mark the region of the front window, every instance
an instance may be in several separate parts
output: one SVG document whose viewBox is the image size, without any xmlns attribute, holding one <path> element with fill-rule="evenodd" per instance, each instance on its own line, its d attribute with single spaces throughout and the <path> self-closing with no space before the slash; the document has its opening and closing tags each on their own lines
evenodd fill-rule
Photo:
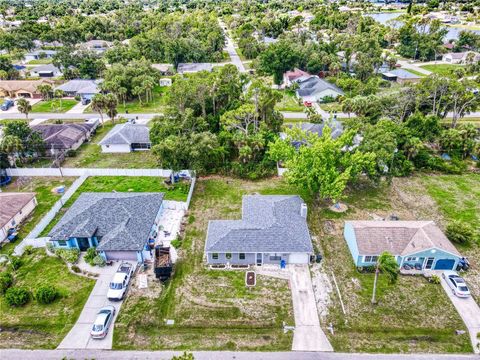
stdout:
<svg viewBox="0 0 480 360">
<path fill-rule="evenodd" d="M 232 254 L 230 253 L 226 253 L 226 259 L 229 260 L 232 258 Z"/>
<path fill-rule="evenodd" d="M 239 259 L 241 260 L 245 260 L 245 253 L 239 253 Z"/>
<path fill-rule="evenodd" d="M 98 332 L 102 331 L 103 329 L 103 325 L 99 324 L 94 324 L 93 327 L 93 331 Z"/>
<path fill-rule="evenodd" d="M 59 246 L 66 246 L 67 244 L 68 243 L 64 240 L 59 240 L 58 243 Z"/>
<path fill-rule="evenodd" d="M 271 256 L 269 257 L 270 261 L 279 261 L 281 260 L 281 256 L 275 255 L 273 256 Z"/>
<path fill-rule="evenodd" d="M 212 259 L 217 260 L 218 258 L 218 253 L 213 253 L 212 255 Z"/>
<path fill-rule="evenodd" d="M 365 256 L 364 258 L 364 262 L 367 263 L 376 263 L 378 258 L 378 256 Z"/>
<path fill-rule="evenodd" d="M 115 283 L 111 282 L 110 285 L 110 289 L 117 290 L 121 290 L 122 288 L 122 283 Z"/>
<path fill-rule="evenodd" d="M 467 292 L 468 290 L 468 288 L 464 286 L 459 286 L 459 290 L 462 291 Z"/>
</svg>

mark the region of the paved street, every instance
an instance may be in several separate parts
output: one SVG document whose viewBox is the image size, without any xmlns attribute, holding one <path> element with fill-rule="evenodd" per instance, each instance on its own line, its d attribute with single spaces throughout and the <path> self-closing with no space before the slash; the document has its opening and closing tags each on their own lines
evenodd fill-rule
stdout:
<svg viewBox="0 0 480 360">
<path fill-rule="evenodd" d="M 468 329 L 471 338 L 472 346 L 478 355 L 480 352 L 480 342 L 478 336 L 480 336 L 480 308 L 475 301 L 473 297 L 465 298 L 459 298 L 453 294 L 451 288 L 447 285 L 446 281 L 442 276 L 441 282 L 442 286 L 458 312 Z"/>
<path fill-rule="evenodd" d="M 80 113 L 82 114 L 72 113 L 29 113 L 29 120 L 34 119 L 62 119 L 66 120 L 71 119 L 80 119 L 99 118 L 99 115 L 94 113 L 90 114 Z M 159 113 L 131 113 L 127 114 L 123 113 L 117 115 L 117 119 L 121 117 L 130 119 L 138 117 L 140 119 L 151 119 L 156 116 L 163 114 Z M 12 113 L 0 112 L 0 119 L 25 119 L 25 115 L 20 113 Z M 103 119 L 109 119 L 105 114 Z"/>
<path fill-rule="evenodd" d="M 110 282 L 120 263 L 115 262 L 113 266 L 104 266 L 89 297 L 76 323 L 67 335 L 62 341 L 57 349 L 111 349 L 112 345 L 114 325 L 115 320 L 120 310 L 123 301 L 113 302 L 109 301 L 106 297 Z M 90 331 L 93 323 L 100 308 L 107 305 L 112 305 L 116 308 L 116 313 L 107 335 L 104 339 L 92 339 L 90 336 Z"/>
<path fill-rule="evenodd" d="M 227 51 L 231 59 L 231 63 L 235 65 L 240 72 L 246 72 L 246 70 L 241 60 L 234 47 L 234 45 L 233 41 L 229 36 L 227 31 L 226 30 L 224 31 L 227 41 L 224 50 Z M 222 22 L 220 22 L 221 27 L 225 29 L 225 24 Z"/>
<path fill-rule="evenodd" d="M 320 352 L 225 352 L 202 351 L 193 353 L 195 360 L 479 360 L 478 355 L 461 355 L 455 354 L 451 355 L 427 354 L 355 354 Z M 86 350 L 0 350 L 0 358 L 11 360 L 59 360 L 63 358 L 71 360 L 76 360 L 93 359 L 100 360 L 104 359 L 109 360 L 169 360 L 176 355 L 181 355 L 181 352 L 163 351 L 132 351 Z"/>
</svg>

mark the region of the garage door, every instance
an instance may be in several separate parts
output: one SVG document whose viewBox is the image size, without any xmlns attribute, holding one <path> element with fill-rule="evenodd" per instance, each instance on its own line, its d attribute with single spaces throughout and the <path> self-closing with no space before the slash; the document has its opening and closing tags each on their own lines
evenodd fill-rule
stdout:
<svg viewBox="0 0 480 360">
<path fill-rule="evenodd" d="M 308 264 L 309 260 L 309 255 L 305 253 L 296 253 L 292 254 L 289 254 L 288 263 L 295 264 Z"/>
<path fill-rule="evenodd" d="M 137 261 L 137 256 L 136 252 L 132 251 L 106 251 L 105 253 L 108 261 L 109 260 L 130 260 Z"/>
<path fill-rule="evenodd" d="M 454 266 L 455 262 L 455 260 L 451 259 L 438 259 L 436 263 L 434 269 L 437 270 L 452 270 Z"/>
</svg>

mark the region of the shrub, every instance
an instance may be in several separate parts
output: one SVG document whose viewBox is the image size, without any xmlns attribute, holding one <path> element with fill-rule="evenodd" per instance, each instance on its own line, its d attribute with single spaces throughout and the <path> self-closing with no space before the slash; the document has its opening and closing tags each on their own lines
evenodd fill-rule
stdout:
<svg viewBox="0 0 480 360">
<path fill-rule="evenodd" d="M 97 254 L 96 251 L 95 247 L 91 247 L 90 249 L 89 247 L 84 257 L 84 260 L 89 264 L 93 266 L 94 265 L 93 261 Z"/>
<path fill-rule="evenodd" d="M 439 276 L 435 274 L 433 275 L 429 278 L 429 282 L 433 283 L 434 284 L 440 284 L 441 280 Z"/>
<path fill-rule="evenodd" d="M 100 255 L 96 255 L 93 260 L 93 264 L 97 266 L 104 267 L 106 263 L 105 259 L 101 256 Z"/>
<path fill-rule="evenodd" d="M 469 244 L 473 239 L 475 235 L 474 231 L 470 226 L 465 223 L 458 221 L 453 221 L 447 226 L 446 233 L 448 239 L 455 243 L 462 244 Z"/>
<path fill-rule="evenodd" d="M 181 245 L 181 240 L 177 238 L 178 239 L 176 239 L 172 241 L 171 240 L 171 244 L 175 249 L 179 249 Z"/>
<path fill-rule="evenodd" d="M 68 263 L 73 264 L 77 262 L 79 257 L 80 253 L 79 249 L 55 249 L 55 254 L 61 258 L 63 260 Z"/>
<path fill-rule="evenodd" d="M 11 287 L 13 283 L 13 275 L 9 272 L 4 272 L 0 273 L 0 294 L 4 294 L 7 290 L 7 289 Z"/>
<path fill-rule="evenodd" d="M 12 306 L 13 307 L 17 307 L 25 305 L 30 299 L 30 292 L 26 289 L 22 287 L 11 287 L 6 291 L 5 295 L 5 299 L 8 305 Z"/>
<path fill-rule="evenodd" d="M 35 297 L 37 301 L 41 304 L 49 304 L 53 302 L 58 296 L 59 294 L 57 290 L 54 286 L 50 285 L 43 285 L 38 288 L 35 294 Z"/>
<path fill-rule="evenodd" d="M 33 253 L 34 249 L 33 245 L 28 245 L 24 247 L 24 254 L 29 255 Z"/>
<path fill-rule="evenodd" d="M 14 256 L 10 256 L 10 265 L 12 270 L 15 271 L 19 269 L 23 263 L 22 259 L 20 257 Z"/>
<path fill-rule="evenodd" d="M 71 268 L 72 271 L 76 273 L 81 273 L 81 269 L 76 265 L 73 265 Z"/>
</svg>

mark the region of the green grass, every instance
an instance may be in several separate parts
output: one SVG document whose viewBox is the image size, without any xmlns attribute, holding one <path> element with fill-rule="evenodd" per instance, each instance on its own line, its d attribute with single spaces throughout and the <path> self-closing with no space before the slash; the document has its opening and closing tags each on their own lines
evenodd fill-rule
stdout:
<svg viewBox="0 0 480 360">
<path fill-rule="evenodd" d="M 125 106 L 121 102 L 117 107 L 117 111 L 122 114 L 127 112 L 130 113 L 160 113 L 164 111 L 164 109 L 168 95 L 169 87 L 154 86 L 156 87 L 152 90 L 153 95 L 153 99 L 146 104 L 144 100 L 141 104 L 138 98 L 130 101 L 126 102 Z M 94 113 L 89 106 L 85 112 Z"/>
<path fill-rule="evenodd" d="M 80 148 L 76 150 L 76 152 L 74 156 L 66 158 L 62 166 L 65 167 L 71 167 L 106 168 L 158 168 L 158 161 L 151 151 L 139 151 L 127 153 L 103 153 L 101 147 L 98 143 L 113 127 L 115 124 L 108 122 L 103 126 L 97 128 L 96 133 L 92 138 L 90 142 L 82 144 Z"/>
<path fill-rule="evenodd" d="M 324 103 L 320 104 L 321 109 L 322 109 L 328 112 L 341 112 L 342 110 L 342 106 L 340 103 L 336 102 L 331 102 L 333 103 Z"/>
<path fill-rule="evenodd" d="M 74 325 L 94 285 L 94 281 L 86 278 L 75 275 L 69 272 L 66 265 L 59 258 L 47 256 L 44 250 L 36 250 L 31 254 L 22 256 L 23 264 L 15 273 L 15 286 L 25 287 L 33 292 L 41 285 L 46 284 L 55 286 L 60 294 L 60 298 L 48 305 L 41 305 L 32 299 L 24 307 L 12 308 L 6 304 L 3 296 L 0 297 L 0 314 L 2 331 L 0 333 L 0 348 L 49 349 L 55 349 L 63 338 Z"/>
<path fill-rule="evenodd" d="M 262 276 L 257 276 L 257 286 L 248 290 L 244 284 L 244 271 L 225 271 L 207 270 L 203 263 L 203 252 L 207 226 L 210 219 L 239 219 L 241 215 L 241 205 L 242 195 L 256 192 L 272 194 L 277 193 L 298 193 L 295 189 L 278 179 L 272 179 L 255 182 L 221 178 L 221 179 L 198 180 L 190 210 L 188 224 L 180 247 L 181 261 L 176 263 L 174 276 L 163 289 L 160 295 L 147 296 L 143 295 L 130 295 L 125 302 L 115 326 L 114 341 L 114 349 L 146 349 L 205 350 L 286 351 L 291 349 L 292 333 L 284 334 L 282 330 L 282 323 L 293 324 L 293 316 L 290 292 L 286 281 Z M 175 326 L 166 326 L 163 319 L 175 319 Z"/>
<path fill-rule="evenodd" d="M 448 75 L 452 72 L 450 71 L 461 68 L 465 68 L 465 66 L 464 65 L 444 64 L 434 64 L 430 65 L 423 65 L 419 67 L 437 74 L 444 75 Z M 410 69 L 407 70 L 410 71 Z"/>
<path fill-rule="evenodd" d="M 52 63 L 53 59 L 51 58 L 44 58 L 42 59 L 38 59 L 29 61 L 28 64 L 29 65 L 39 65 L 48 64 Z"/>
<path fill-rule="evenodd" d="M 64 185 L 68 188 L 75 178 L 36 177 L 30 178 L 14 178 L 12 183 L 1 189 L 5 192 L 35 192 L 37 201 L 37 205 L 31 214 L 21 225 L 18 234 L 18 240 L 13 243 L 8 243 L 1 248 L 0 253 L 7 253 L 13 250 L 14 246 L 20 242 L 35 226 L 42 217 L 48 212 L 55 202 L 60 199 L 61 195 L 52 193 L 52 189 L 57 186 Z"/>
<path fill-rule="evenodd" d="M 295 96 L 294 92 L 288 91 L 289 90 L 281 92 L 283 96 L 281 101 L 276 104 L 275 109 L 279 111 L 296 112 L 301 112 L 304 110 L 304 106 L 300 104 L 299 104 L 298 100 Z"/>
<path fill-rule="evenodd" d="M 74 107 L 78 102 L 72 99 L 64 99 L 60 100 L 57 99 L 45 101 L 43 100 L 33 105 L 31 112 L 34 113 L 48 113 L 52 112 L 59 113 L 64 113 Z"/>
</svg>

